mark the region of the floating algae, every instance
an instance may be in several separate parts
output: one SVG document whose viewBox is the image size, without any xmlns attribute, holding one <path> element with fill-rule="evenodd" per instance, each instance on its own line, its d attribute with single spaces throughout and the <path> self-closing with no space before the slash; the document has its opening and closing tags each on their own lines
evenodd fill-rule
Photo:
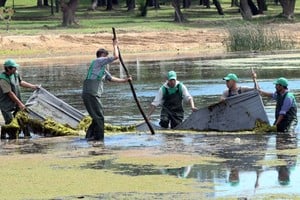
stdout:
<svg viewBox="0 0 300 200">
<path fill-rule="evenodd" d="M 48 118 L 43 121 L 35 119 L 29 118 L 28 113 L 23 111 L 19 111 L 13 119 L 11 123 L 1 127 L 1 134 L 8 134 L 10 139 L 18 138 L 19 134 L 22 130 L 24 133 L 29 126 L 32 132 L 40 135 L 49 136 L 59 136 L 76 135 L 80 135 L 80 131 L 86 131 L 93 119 L 89 116 L 84 117 L 79 123 L 76 129 L 73 128 L 66 124 L 62 124 L 57 122 L 51 118 Z M 110 124 L 105 123 L 105 131 L 112 132 L 124 132 L 135 131 L 135 126 L 114 126 Z"/>
<path fill-rule="evenodd" d="M 129 126 L 117 126 L 107 123 L 105 123 L 104 126 L 104 130 L 108 132 L 129 132 L 137 130 L 135 125 Z M 90 116 L 86 116 L 80 121 L 78 126 L 77 128 L 78 130 L 82 130 L 86 131 L 91 123 L 92 122 L 92 118 Z"/>
<path fill-rule="evenodd" d="M 10 139 L 11 137 L 12 139 L 16 138 L 16 137 L 20 131 L 20 126 L 17 119 L 15 118 L 14 117 L 10 124 L 4 125 L 1 126 L 1 139 L 4 138 L 5 138 L 5 134 L 8 134 Z"/>
<path fill-rule="evenodd" d="M 271 126 L 267 123 L 258 119 L 257 121 L 256 119 L 254 131 L 257 133 L 272 132 L 277 132 L 277 130 L 276 126 Z"/>
<path fill-rule="evenodd" d="M 76 135 L 78 135 L 79 131 L 71 128 L 66 125 L 61 124 L 56 122 L 52 119 L 47 119 L 43 121 L 32 119 L 28 117 L 28 113 L 23 111 L 19 111 L 13 119 L 11 123 L 6 125 L 1 126 L 1 135 L 7 133 L 11 139 L 16 138 L 18 138 L 19 134 L 22 130 L 24 133 L 26 129 L 30 128 L 32 132 L 40 134 L 55 136 Z"/>
</svg>

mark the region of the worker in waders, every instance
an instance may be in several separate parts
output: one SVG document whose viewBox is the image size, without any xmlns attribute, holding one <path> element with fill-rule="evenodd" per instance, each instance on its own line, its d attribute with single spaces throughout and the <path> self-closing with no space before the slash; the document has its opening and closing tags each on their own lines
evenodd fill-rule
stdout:
<svg viewBox="0 0 300 200">
<path fill-rule="evenodd" d="M 198 109 L 194 105 L 193 99 L 185 85 L 177 80 L 177 75 L 175 71 L 169 71 L 167 75 L 167 79 L 165 83 L 160 88 L 153 102 L 151 103 L 148 115 L 149 120 L 151 115 L 158 106 L 162 105 L 159 125 L 164 128 L 169 128 L 169 125 L 172 129 L 174 128 L 183 121 L 184 117 L 183 100 L 187 101 L 190 104 L 192 111 L 196 111 Z"/>
<path fill-rule="evenodd" d="M 99 49 L 96 53 L 97 58 L 92 61 L 88 70 L 86 78 L 84 81 L 82 95 L 83 101 L 87 111 L 92 118 L 92 122 L 88 128 L 86 134 L 86 139 L 90 141 L 93 140 L 104 140 L 104 118 L 103 107 L 100 98 L 103 91 L 103 81 L 107 80 L 108 81 L 120 83 L 125 83 L 131 80 L 131 77 L 123 78 L 118 78 L 113 76 L 106 70 L 106 66 L 119 58 L 118 48 L 116 38 L 113 41 L 113 56 L 108 56 L 108 51 L 102 48 Z"/>
<path fill-rule="evenodd" d="M 276 91 L 273 93 L 266 92 L 262 90 L 259 90 L 261 95 L 264 96 L 271 98 L 276 101 L 275 117 L 275 121 L 274 124 L 276 127 L 278 132 L 283 132 L 294 133 L 296 127 L 298 122 L 297 117 L 297 104 L 296 100 L 294 96 L 288 89 L 288 81 L 286 78 L 282 77 L 280 78 L 279 78 L 274 82 Z"/>
<path fill-rule="evenodd" d="M 223 93 L 221 97 L 221 101 L 223 101 L 229 97 L 230 97 L 244 93 L 255 89 L 255 84 L 253 88 L 245 86 L 239 86 L 237 83 L 239 80 L 237 75 L 233 73 L 229 73 L 222 79 L 226 81 L 226 85 L 227 89 L 224 90 Z M 256 77 L 256 74 L 253 74 L 251 75 Z"/>
<path fill-rule="evenodd" d="M 4 64 L 4 71 L 0 75 L 0 107 L 5 123 L 6 124 L 10 124 L 12 120 L 16 113 L 20 110 L 25 110 L 26 108 L 21 99 L 20 86 L 27 88 L 30 88 L 34 90 L 38 89 L 40 86 L 29 83 L 21 79 L 20 75 L 17 71 L 17 69 L 20 65 L 16 63 L 16 61 L 12 59 L 7 59 Z M 27 126 L 25 125 L 23 126 L 26 127 L 22 130 L 25 136 L 30 136 L 30 134 Z M 7 136 L 5 132 L 1 132 L 1 139 L 6 139 Z M 15 139 L 17 135 L 9 135 L 9 139 Z"/>
</svg>

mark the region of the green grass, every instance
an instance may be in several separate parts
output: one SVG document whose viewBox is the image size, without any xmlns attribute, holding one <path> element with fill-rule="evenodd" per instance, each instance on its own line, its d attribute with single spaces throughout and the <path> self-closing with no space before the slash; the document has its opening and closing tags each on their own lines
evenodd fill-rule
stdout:
<svg viewBox="0 0 300 200">
<path fill-rule="evenodd" d="M 124 1 L 120 1 L 119 6 L 114 6 L 113 11 L 105 11 L 106 7 L 101 7 L 94 11 L 89 11 L 90 4 L 90 0 L 81 0 L 76 13 L 76 19 L 79 25 L 73 25 L 69 27 L 61 27 L 62 18 L 62 12 L 51 14 L 51 8 L 46 6 L 39 8 L 36 5 L 36 0 L 15 1 L 14 7 L 16 11 L 8 25 L 8 32 L 7 25 L 4 20 L 0 25 L 0 33 L 3 35 L 24 35 L 47 34 L 89 34 L 106 32 L 110 32 L 112 26 L 123 32 L 143 32 L 159 30 L 169 31 L 188 30 L 195 28 L 222 28 L 229 33 L 229 38 L 226 42 L 228 51 L 265 51 L 295 48 L 291 39 L 263 28 L 265 25 L 270 24 L 292 23 L 299 22 L 300 14 L 297 12 L 300 7 L 299 1 L 297 1 L 295 11 L 295 21 L 289 21 L 279 16 L 282 11 L 282 7 L 273 3 L 273 1 L 267 1 L 268 11 L 265 11 L 264 15 L 256 16 L 250 21 L 243 20 L 238 7 L 231 7 L 231 0 L 223 0 L 221 3 L 225 16 L 218 15 L 217 11 L 214 5 L 209 9 L 199 4 L 199 1 L 193 1 L 190 8 L 181 10 L 188 22 L 182 24 L 174 22 L 174 9 L 168 2 L 164 4 L 160 5 L 160 9 L 148 8 L 146 17 L 141 17 L 138 5 L 134 11 L 128 12 Z M 8 0 L 6 6 L 12 7 L 12 0 Z"/>
<path fill-rule="evenodd" d="M 189 9 L 181 9 L 188 22 L 183 24 L 174 23 L 174 10 L 169 3 L 162 5 L 160 9 L 148 8 L 147 17 L 139 17 L 138 5 L 135 11 L 127 12 L 124 1 L 120 1 L 120 6 L 114 6 L 114 11 L 106 11 L 104 6 L 95 11 L 90 11 L 87 9 L 90 5 L 90 0 L 81 0 L 75 17 L 79 21 L 79 25 L 75 25 L 67 28 L 61 26 L 61 12 L 51 15 L 50 7 L 36 8 L 36 0 L 16 0 L 14 5 L 16 12 L 9 24 L 9 31 L 6 33 L 6 23 L 0 22 L 0 34 L 21 34 L 25 35 L 51 33 L 91 33 L 111 31 L 111 27 L 116 27 L 125 31 L 148 31 L 160 29 L 161 30 L 184 30 L 194 28 L 226 27 L 227 23 L 236 26 L 240 26 L 250 22 L 243 21 L 237 7 L 230 7 L 231 0 L 224 0 L 220 2 L 226 15 L 222 16 L 218 15 L 214 5 L 209 9 L 199 5 L 198 1 L 194 1 Z M 271 23 L 292 23 L 276 17 L 282 10 L 281 6 L 274 5 L 271 1 L 267 1 L 268 5 L 268 9 L 263 16 L 253 19 L 250 23 L 257 23 L 261 25 Z M 297 0 L 295 12 L 295 22 L 299 22 L 300 13 L 296 12 L 300 9 L 300 2 Z M 8 0 L 6 6 L 12 7 L 12 0 Z"/>
</svg>

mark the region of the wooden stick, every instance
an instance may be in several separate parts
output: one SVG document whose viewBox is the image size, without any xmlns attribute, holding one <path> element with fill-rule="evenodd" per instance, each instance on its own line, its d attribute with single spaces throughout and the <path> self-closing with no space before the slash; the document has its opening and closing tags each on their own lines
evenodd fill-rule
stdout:
<svg viewBox="0 0 300 200">
<path fill-rule="evenodd" d="M 251 67 L 252 77 L 254 84 L 255 89 L 259 90 L 260 89 L 256 79 L 256 76 L 254 76 L 255 72 L 253 68 L 254 67 Z"/>
<path fill-rule="evenodd" d="M 155 133 L 153 128 L 145 114 L 141 107 L 141 106 L 137 98 L 137 96 L 131 80 L 127 81 L 129 82 L 132 93 L 138 107 L 140 112 L 141 112 L 142 115 L 150 130 L 152 135 L 156 134 Z M 123 61 L 120 51 L 119 46 L 117 46 L 119 55 L 119 59 L 124 70 L 125 70 L 127 77 L 129 77 L 130 76 L 128 70 Z M 112 29 L 113 33 L 113 37 L 114 41 L 116 38 L 116 34 L 114 26 Z"/>
</svg>

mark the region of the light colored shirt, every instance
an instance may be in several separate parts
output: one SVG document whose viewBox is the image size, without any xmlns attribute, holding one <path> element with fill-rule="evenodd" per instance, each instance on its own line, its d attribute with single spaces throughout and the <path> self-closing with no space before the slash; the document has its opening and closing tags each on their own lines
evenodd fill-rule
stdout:
<svg viewBox="0 0 300 200">
<path fill-rule="evenodd" d="M 151 104 L 157 107 L 160 105 L 162 105 L 164 101 L 163 98 L 163 94 L 162 87 L 160 87 L 160 88 L 152 103 Z M 192 100 L 192 97 L 184 84 L 182 84 L 182 94 L 183 98 L 187 103 L 191 98 Z M 169 88 L 168 83 L 167 85 L 168 81 L 166 81 L 163 85 L 164 87 Z M 177 88 L 177 86 L 180 82 L 176 80 L 175 88 L 176 86 Z"/>
<path fill-rule="evenodd" d="M 254 88 L 243 86 L 241 87 L 237 87 L 237 89 L 236 90 L 232 90 L 231 92 L 231 96 L 237 95 L 241 93 L 244 93 L 248 91 L 254 90 Z M 227 90 L 224 90 L 221 98 L 224 99 L 228 98 L 229 96 L 229 89 L 225 89 Z"/>
<path fill-rule="evenodd" d="M 106 65 L 112 63 L 114 61 L 114 57 L 100 57 L 96 59 L 92 62 L 92 63 L 90 67 L 88 72 L 87 79 L 92 79 L 90 80 L 98 79 L 100 74 L 103 69 L 103 67 L 106 67 Z M 105 79 L 110 81 L 111 79 L 111 75 L 106 69 L 103 74 Z"/>
</svg>

